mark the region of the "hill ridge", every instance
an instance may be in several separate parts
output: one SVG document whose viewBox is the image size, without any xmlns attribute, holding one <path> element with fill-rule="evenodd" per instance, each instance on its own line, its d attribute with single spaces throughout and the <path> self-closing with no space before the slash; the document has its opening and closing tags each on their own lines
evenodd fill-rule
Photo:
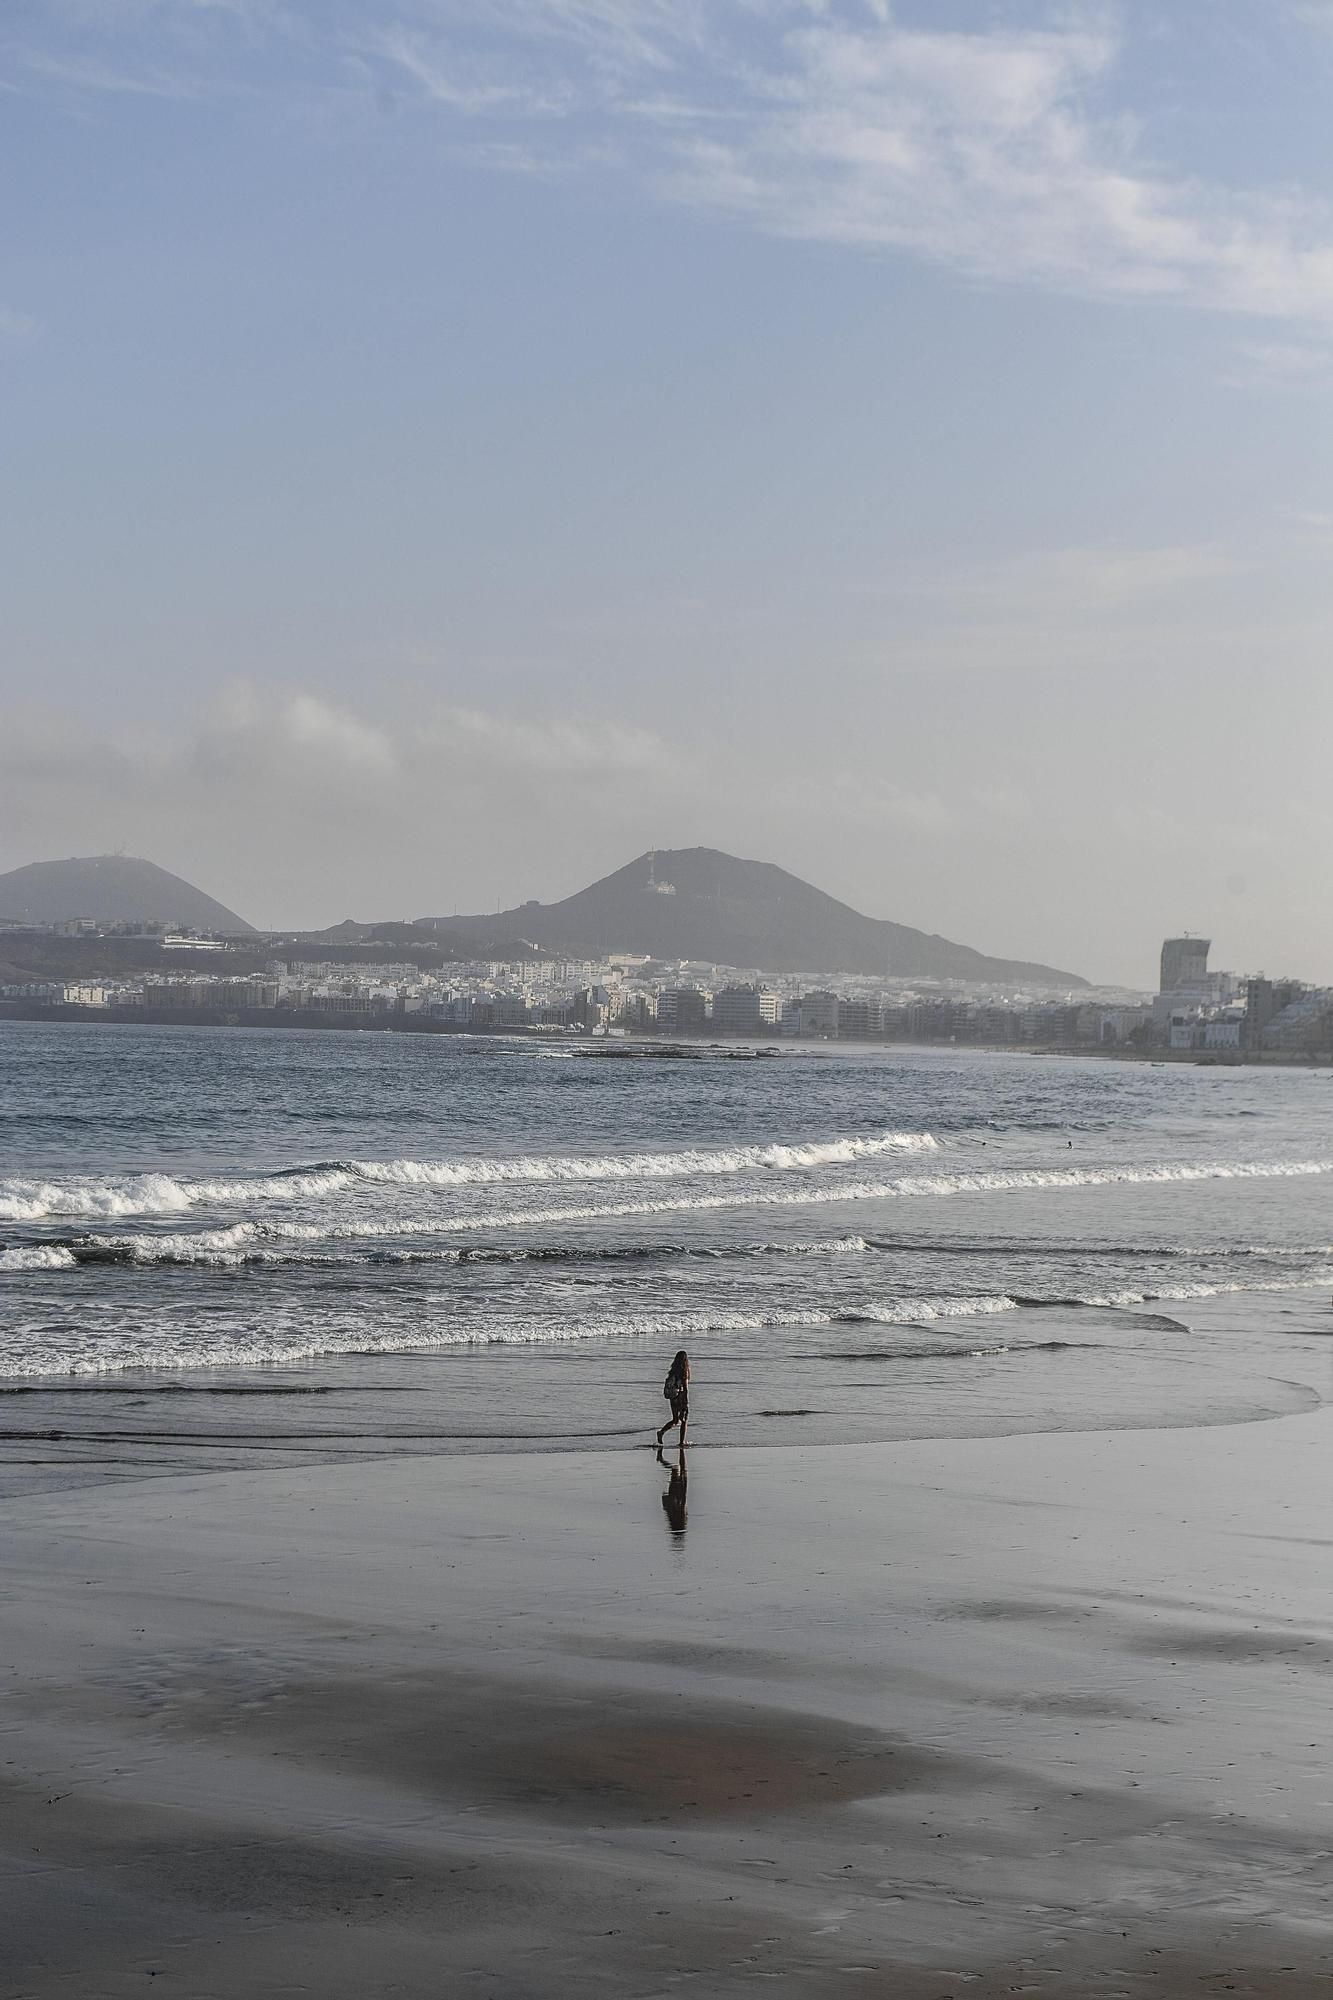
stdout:
<svg viewBox="0 0 1333 2000">
<path fill-rule="evenodd" d="M 214 898 L 147 859 L 119 854 L 103 854 L 30 863 L 0 875 L 0 919 L 37 924 L 72 922 L 79 920 L 172 923 L 230 934 L 250 934 L 254 927 Z"/>
<path fill-rule="evenodd" d="M 621 868 L 556 903 L 529 902 L 495 915 L 421 919 L 465 937 L 516 938 L 543 950 L 595 957 L 618 951 L 757 968 L 770 973 L 878 973 L 888 977 L 957 979 L 1065 988 L 1087 986 L 1086 978 L 1041 963 L 997 957 L 890 920 L 870 918 L 772 863 L 745 860 L 710 847 L 648 850 Z"/>
</svg>

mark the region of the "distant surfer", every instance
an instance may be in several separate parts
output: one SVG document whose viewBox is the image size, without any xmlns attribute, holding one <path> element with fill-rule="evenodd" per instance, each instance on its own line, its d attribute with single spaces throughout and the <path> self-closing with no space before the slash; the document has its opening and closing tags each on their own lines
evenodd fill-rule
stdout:
<svg viewBox="0 0 1333 2000">
<path fill-rule="evenodd" d="M 667 1431 L 679 1425 L 681 1447 L 685 1444 L 689 1412 L 688 1387 L 691 1377 L 690 1363 L 685 1349 L 676 1353 L 663 1385 L 663 1395 L 668 1400 L 671 1411 L 670 1419 L 656 1433 L 659 1448 Z"/>
</svg>

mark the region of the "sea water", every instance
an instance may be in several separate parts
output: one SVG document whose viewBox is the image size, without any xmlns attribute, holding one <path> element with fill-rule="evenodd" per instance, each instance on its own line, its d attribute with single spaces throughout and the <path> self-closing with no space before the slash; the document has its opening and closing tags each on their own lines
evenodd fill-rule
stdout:
<svg viewBox="0 0 1333 2000">
<path fill-rule="evenodd" d="M 665 1417 L 660 1380 L 676 1347 L 692 1352 L 697 1441 L 779 1443 L 1239 1420 L 1311 1406 L 1333 1390 L 1333 1073 L 824 1045 L 750 1058 L 700 1044 L 684 1059 L 635 1059 L 617 1045 L 386 1033 L 0 1023 L 0 1421 L 11 1478 L 44 1482 L 317 1456 L 641 1444 Z"/>
</svg>

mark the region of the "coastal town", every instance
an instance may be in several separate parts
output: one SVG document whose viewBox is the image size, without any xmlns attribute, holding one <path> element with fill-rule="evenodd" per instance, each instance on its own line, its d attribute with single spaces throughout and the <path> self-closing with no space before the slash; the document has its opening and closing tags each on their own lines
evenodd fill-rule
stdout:
<svg viewBox="0 0 1333 2000">
<path fill-rule="evenodd" d="M 77 1018 L 169 1024 L 368 1028 L 580 1039 L 827 1041 L 1063 1049 L 1217 1061 L 1328 1060 L 1333 1052 L 1333 988 L 1208 969 L 1210 940 L 1185 935 L 1162 943 L 1159 991 L 1152 996 L 1117 988 L 1053 991 L 952 980 L 870 978 L 831 971 L 766 977 L 760 969 L 614 952 L 598 959 L 539 957 L 422 964 L 422 953 L 376 959 L 365 949 L 335 957 L 301 957 L 299 942 L 269 938 L 259 948 L 271 954 L 255 969 L 256 942 L 151 926 L 74 924 L 51 927 L 87 944 L 123 942 L 128 932 L 152 947 L 162 967 L 130 974 L 12 980 L 0 984 L 0 1014 L 10 1018 Z"/>
</svg>

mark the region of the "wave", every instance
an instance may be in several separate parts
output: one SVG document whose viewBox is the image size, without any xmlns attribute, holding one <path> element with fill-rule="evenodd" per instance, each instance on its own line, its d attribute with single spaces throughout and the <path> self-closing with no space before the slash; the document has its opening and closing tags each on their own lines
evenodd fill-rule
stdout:
<svg viewBox="0 0 1333 2000">
<path fill-rule="evenodd" d="M 1320 1176 L 1333 1170 L 1333 1160 L 1145 1165 L 1133 1168 L 1022 1170 L 981 1173 L 926 1174 L 875 1181 L 854 1180 L 810 1187 L 750 1186 L 717 1194 L 693 1193 L 659 1199 L 560 1205 L 459 1215 L 399 1215 L 308 1223 L 282 1220 L 246 1221 L 186 1235 L 140 1233 L 73 1239 L 67 1246 L 91 1261 L 99 1256 L 152 1262 L 224 1260 L 243 1249 L 261 1261 L 269 1246 L 283 1243 L 348 1242 L 449 1236 L 476 1232 L 745 1208 L 823 1206 L 837 1202 L 1084 1188 L 1105 1185 L 1146 1185 L 1240 1179 Z M 835 1239 L 847 1245 L 865 1244 L 864 1237 Z M 1293 1248 L 1290 1255 L 1323 1254 L 1317 1246 L 1312 1253 Z M 1254 1245 L 1254 1255 L 1281 1254 Z"/>
<path fill-rule="evenodd" d="M 1013 1341 L 1000 1346 L 981 1348 L 902 1347 L 832 1350 L 819 1355 L 820 1360 L 864 1362 L 868 1361 L 941 1360 L 970 1360 L 985 1357 L 1014 1354 L 1067 1352 L 1081 1350 L 1095 1350 L 1094 1344 L 1059 1340 Z"/>
<path fill-rule="evenodd" d="M 90 1349 L 84 1337 L 68 1348 L 27 1343 L 22 1353 L 0 1359 L 0 1377 L 14 1380 L 101 1376 L 135 1370 L 200 1370 L 354 1356 L 519 1346 L 562 1347 L 602 1340 L 684 1341 L 695 1336 L 871 1326 L 921 1330 L 942 1322 L 936 1345 L 886 1347 L 829 1354 L 826 1359 L 949 1359 L 1000 1356 L 1015 1352 L 1056 1352 L 1089 1344 L 1055 1338 L 981 1347 L 963 1344 L 967 1322 L 1038 1308 L 1128 1310 L 1168 1300 L 1203 1299 L 1229 1293 L 1311 1290 L 1310 1279 L 1266 1285 L 1206 1284 L 1036 1299 L 1004 1293 L 939 1294 L 868 1301 L 844 1310 L 648 1312 L 615 1318 L 593 1316 L 561 1325 L 543 1319 L 467 1327 L 454 1320 L 407 1329 L 387 1327 L 377 1334 L 362 1326 L 339 1333 L 322 1324 L 312 1336 L 309 1319 L 222 1336 L 186 1325 L 165 1335 L 148 1331 L 108 1334 Z M 1150 1330 L 1186 1335 L 1190 1329 L 1180 1321 L 1153 1314 Z M 1137 1314 L 1131 1324 L 1150 1331 L 1149 1319 Z M 1321 1288 L 1333 1279 L 1332 1271 L 1320 1277 Z"/>
<path fill-rule="evenodd" d="M 191 1206 L 191 1197 L 183 1184 L 167 1174 L 133 1176 L 121 1181 L 53 1183 L 27 1179 L 0 1181 L 0 1220 L 11 1222 L 37 1221 L 54 1216 L 108 1217 L 184 1211 Z"/>
<path fill-rule="evenodd" d="M 503 1160 L 344 1162 L 294 1168 L 236 1181 L 189 1181 L 158 1173 L 115 1180 L 57 1183 L 22 1180 L 0 1181 L 0 1220 L 21 1223 L 57 1218 L 120 1219 L 185 1213 L 198 1204 L 230 1205 L 319 1199 L 359 1185 L 428 1191 L 514 1184 L 582 1183 L 741 1175 L 843 1166 L 894 1152 L 928 1152 L 939 1148 L 933 1134 L 897 1132 L 871 1138 L 670 1153 L 587 1157 L 522 1157 Z M 329 1233 L 381 1234 L 513 1226 L 557 1220 L 583 1220 L 754 1205 L 799 1206 L 847 1200 L 1258 1178 L 1309 1177 L 1333 1172 L 1333 1159 L 1316 1159 L 922 1173 L 886 1180 L 839 1179 L 813 1187 L 777 1188 L 751 1182 L 744 1189 L 712 1196 L 700 1194 L 644 1202 L 589 1205 L 460 1217 L 409 1218 L 329 1227 Z"/>
<path fill-rule="evenodd" d="M 71 1238 L 60 1244 L 23 1246 L 0 1253 L 0 1272 L 67 1271 L 80 1265 L 183 1266 L 224 1271 L 273 1265 L 352 1269 L 347 1256 L 312 1247 L 325 1236 L 314 1226 L 239 1223 L 223 1229 L 191 1233 Z M 1024 1309 L 1132 1309 L 1160 1302 L 1200 1300 L 1232 1293 L 1294 1292 L 1333 1285 L 1332 1265 L 1291 1278 L 1252 1278 L 1043 1294 L 1020 1292 L 957 1295 L 856 1305 L 844 1310 L 813 1310 L 789 1315 L 706 1314 L 692 1330 L 706 1331 L 787 1325 L 893 1323 Z M 486 1246 L 367 1249 L 360 1254 L 361 1265 L 635 1265 L 683 1258 L 716 1262 L 778 1256 L 846 1257 L 874 1251 L 877 1246 L 856 1235 L 797 1243 L 754 1242 L 732 1246 L 686 1246 L 677 1244 Z M 485 1333 L 459 1335 L 463 1342 L 496 1337 Z M 570 1337 L 554 1328 L 552 1339 Z"/>
<path fill-rule="evenodd" d="M 639 1201 L 585 1203 L 449 1216 L 360 1218 L 344 1223 L 330 1222 L 321 1233 L 336 1238 L 458 1234 L 487 1229 L 502 1229 L 747 1208 L 824 1206 L 837 1202 L 1081 1188 L 1085 1187 L 1320 1175 L 1333 1171 L 1333 1160 L 1262 1163 L 1215 1163 L 1191 1165 L 1148 1165 L 1133 1168 L 1020 1170 L 981 1173 L 927 1174 L 879 1180 L 846 1180 L 810 1187 L 753 1186 L 714 1194 L 693 1193 Z M 289 1226 L 275 1223 L 275 1232 Z"/>
<path fill-rule="evenodd" d="M 216 1229 L 192 1232 L 132 1233 L 71 1238 L 58 1246 L 72 1264 L 185 1265 L 233 1269 L 246 1264 L 343 1261 L 329 1253 L 296 1250 L 294 1244 L 312 1245 L 324 1239 L 325 1232 L 313 1226 L 285 1225 L 279 1230 L 263 1223 L 242 1222 Z M 451 1261 L 458 1261 L 457 1251 L 440 1253 Z"/>
<path fill-rule="evenodd" d="M 930 1133 L 894 1131 L 870 1137 L 839 1137 L 828 1141 L 586 1157 L 521 1157 L 500 1160 L 351 1162 L 346 1170 L 362 1179 L 383 1184 L 450 1187 L 520 1182 L 629 1180 L 738 1174 L 750 1171 L 786 1171 L 849 1164 L 895 1152 L 937 1150 L 938 1142 Z"/>
<path fill-rule="evenodd" d="M 867 1253 L 871 1246 L 861 1236 L 851 1235 L 786 1243 L 760 1241 L 726 1246 L 667 1243 L 580 1245 L 551 1244 L 525 1247 L 471 1246 L 452 1251 L 423 1253 L 429 1258 L 444 1257 L 460 1263 L 539 1263 L 612 1264 L 687 1259 L 717 1262 L 779 1256 L 846 1256 Z M 377 1252 L 381 1258 L 411 1262 L 423 1254 L 419 1251 Z"/>
<path fill-rule="evenodd" d="M 1006 1294 L 970 1295 L 958 1298 L 929 1297 L 913 1300 L 861 1305 L 853 1309 L 832 1312 L 822 1316 L 819 1322 L 834 1325 L 894 1324 L 1009 1312 L 1018 1308 L 1020 1300 Z"/>
<path fill-rule="evenodd" d="M 349 1258 L 305 1248 L 326 1238 L 317 1226 L 239 1222 L 212 1231 L 72 1236 L 51 1244 L 0 1251 L 0 1270 L 68 1269 L 81 1264 L 196 1265 L 229 1268 L 248 1264 L 349 1262 Z M 786 1243 L 759 1241 L 728 1246 L 669 1243 L 504 1246 L 476 1245 L 441 1248 L 370 1248 L 360 1253 L 363 1263 L 399 1265 L 637 1264 L 685 1259 L 718 1262 L 776 1257 L 853 1256 L 871 1248 L 863 1237 L 851 1236 Z"/>
<path fill-rule="evenodd" d="M 1094 1240 L 985 1237 L 872 1237 L 865 1240 L 868 1250 L 902 1255 L 921 1254 L 988 1256 L 1010 1255 L 1031 1258 L 1127 1259 L 1182 1260 L 1212 1262 L 1238 1259 L 1283 1260 L 1333 1257 L 1333 1243 L 1224 1245 L 1138 1242 L 1103 1243 Z"/>
<path fill-rule="evenodd" d="M 421 1189 L 450 1189 L 509 1184 L 560 1183 L 688 1178 L 849 1165 L 888 1154 L 937 1150 L 938 1142 L 930 1133 L 894 1131 L 865 1137 L 844 1136 L 821 1141 L 602 1156 L 521 1156 L 494 1159 L 424 1160 L 410 1159 L 329 1161 L 230 1180 L 190 1179 L 159 1173 L 59 1182 L 19 1179 L 0 1181 L 0 1221 L 22 1222 L 62 1216 L 129 1217 L 182 1213 L 197 1205 L 320 1199 L 363 1184 Z"/>
<path fill-rule="evenodd" d="M 913 1256 L 942 1252 L 1003 1257 L 1057 1256 L 1068 1259 L 1132 1258 L 1225 1263 L 1241 1259 L 1284 1262 L 1333 1258 L 1333 1244 L 1220 1248 L 1142 1245 L 1035 1245 L 1024 1240 L 936 1241 L 877 1239 L 854 1234 L 787 1242 L 759 1240 L 732 1244 L 692 1244 L 684 1242 L 499 1244 L 422 1247 L 378 1244 L 370 1225 L 345 1232 L 292 1223 L 237 1222 L 211 1231 L 69 1236 L 47 1244 L 0 1250 L 0 1271 L 66 1270 L 82 1264 L 185 1265 L 220 1268 L 273 1264 L 362 1265 L 630 1266 L 687 1260 L 723 1265 L 770 1258 Z M 1103 1303 L 1110 1294 L 1091 1297 L 1021 1298 L 1023 1304 Z M 385 1235 L 410 1234 L 411 1223 L 383 1223 Z M 1275 1279 L 1239 1289 L 1278 1289 L 1283 1281 Z M 1320 1274 L 1313 1271 L 1294 1283 L 1318 1283 Z M 549 1219 L 567 1219 L 568 1210 L 553 1212 Z M 440 1225 L 425 1221 L 419 1226 L 435 1231 Z"/>
<path fill-rule="evenodd" d="M 458 1215 L 356 1219 L 349 1222 L 330 1222 L 320 1233 L 344 1238 L 457 1234 L 477 1231 L 748 1208 L 824 1206 L 839 1202 L 1090 1187 L 1257 1178 L 1318 1176 L 1333 1171 L 1333 1160 L 1263 1163 L 1215 1163 L 1191 1165 L 1148 1165 L 1133 1168 L 1020 1170 L 981 1173 L 925 1174 L 881 1180 L 846 1180 L 810 1187 L 754 1186 L 712 1194 L 692 1193 L 638 1201 L 596 1202 Z M 277 1234 L 291 1225 L 273 1224 Z M 303 1235 L 313 1226 L 300 1225 Z"/>
<path fill-rule="evenodd" d="M 77 1260 L 71 1250 L 63 1246 L 31 1245 L 0 1249 L 0 1272 L 26 1272 L 42 1270 L 68 1269 L 74 1266 Z"/>
<path fill-rule="evenodd" d="M 469 1329 L 452 1322 L 411 1331 L 388 1329 L 377 1337 L 360 1328 L 343 1334 L 251 1329 L 239 1336 L 220 1340 L 185 1330 L 169 1338 L 141 1336 L 141 1345 L 64 1353 L 31 1348 L 0 1366 L 0 1374 L 14 1379 L 71 1375 L 102 1375 L 136 1369 L 193 1369 L 281 1363 L 338 1356 L 425 1352 L 467 1347 L 566 1346 L 607 1339 L 684 1340 L 698 1335 L 791 1330 L 849 1323 L 843 1315 L 812 1309 L 764 1313 L 701 1311 L 694 1313 L 647 1313 L 615 1319 L 591 1318 L 563 1327 L 544 1322 L 519 1322 Z M 1012 1311 L 1014 1302 L 1002 1296 L 977 1295 L 969 1297 L 930 1296 L 885 1303 L 856 1317 L 878 1325 L 920 1326 L 929 1321 L 963 1319 Z M 957 1346 L 941 1346 L 940 1353 L 958 1354 Z"/>
<path fill-rule="evenodd" d="M 1209 1298 L 1238 1293 L 1293 1292 L 1325 1288 L 1333 1283 L 1333 1269 L 1306 1273 L 1301 1278 L 1286 1280 L 1263 1280 L 1259 1282 L 1193 1283 L 1159 1287 L 1146 1291 L 1123 1290 L 1101 1294 L 1089 1294 L 1079 1300 L 1080 1304 L 1121 1308 L 1166 1301 L 1184 1301 Z"/>
<path fill-rule="evenodd" d="M 1184 1302 L 1244 1293 L 1261 1296 L 1269 1293 L 1322 1290 L 1333 1283 L 1333 1268 L 1309 1272 L 1296 1279 L 1262 1279 L 1257 1282 L 1195 1282 L 1144 1289 L 1123 1288 L 1114 1291 L 1081 1293 L 1054 1297 L 1015 1295 L 1015 1304 L 1028 1309 L 1071 1308 L 1102 1308 L 1125 1310 L 1165 1302 Z M 1187 1332 L 1180 1322 L 1153 1315 L 1167 1326 Z"/>
</svg>

